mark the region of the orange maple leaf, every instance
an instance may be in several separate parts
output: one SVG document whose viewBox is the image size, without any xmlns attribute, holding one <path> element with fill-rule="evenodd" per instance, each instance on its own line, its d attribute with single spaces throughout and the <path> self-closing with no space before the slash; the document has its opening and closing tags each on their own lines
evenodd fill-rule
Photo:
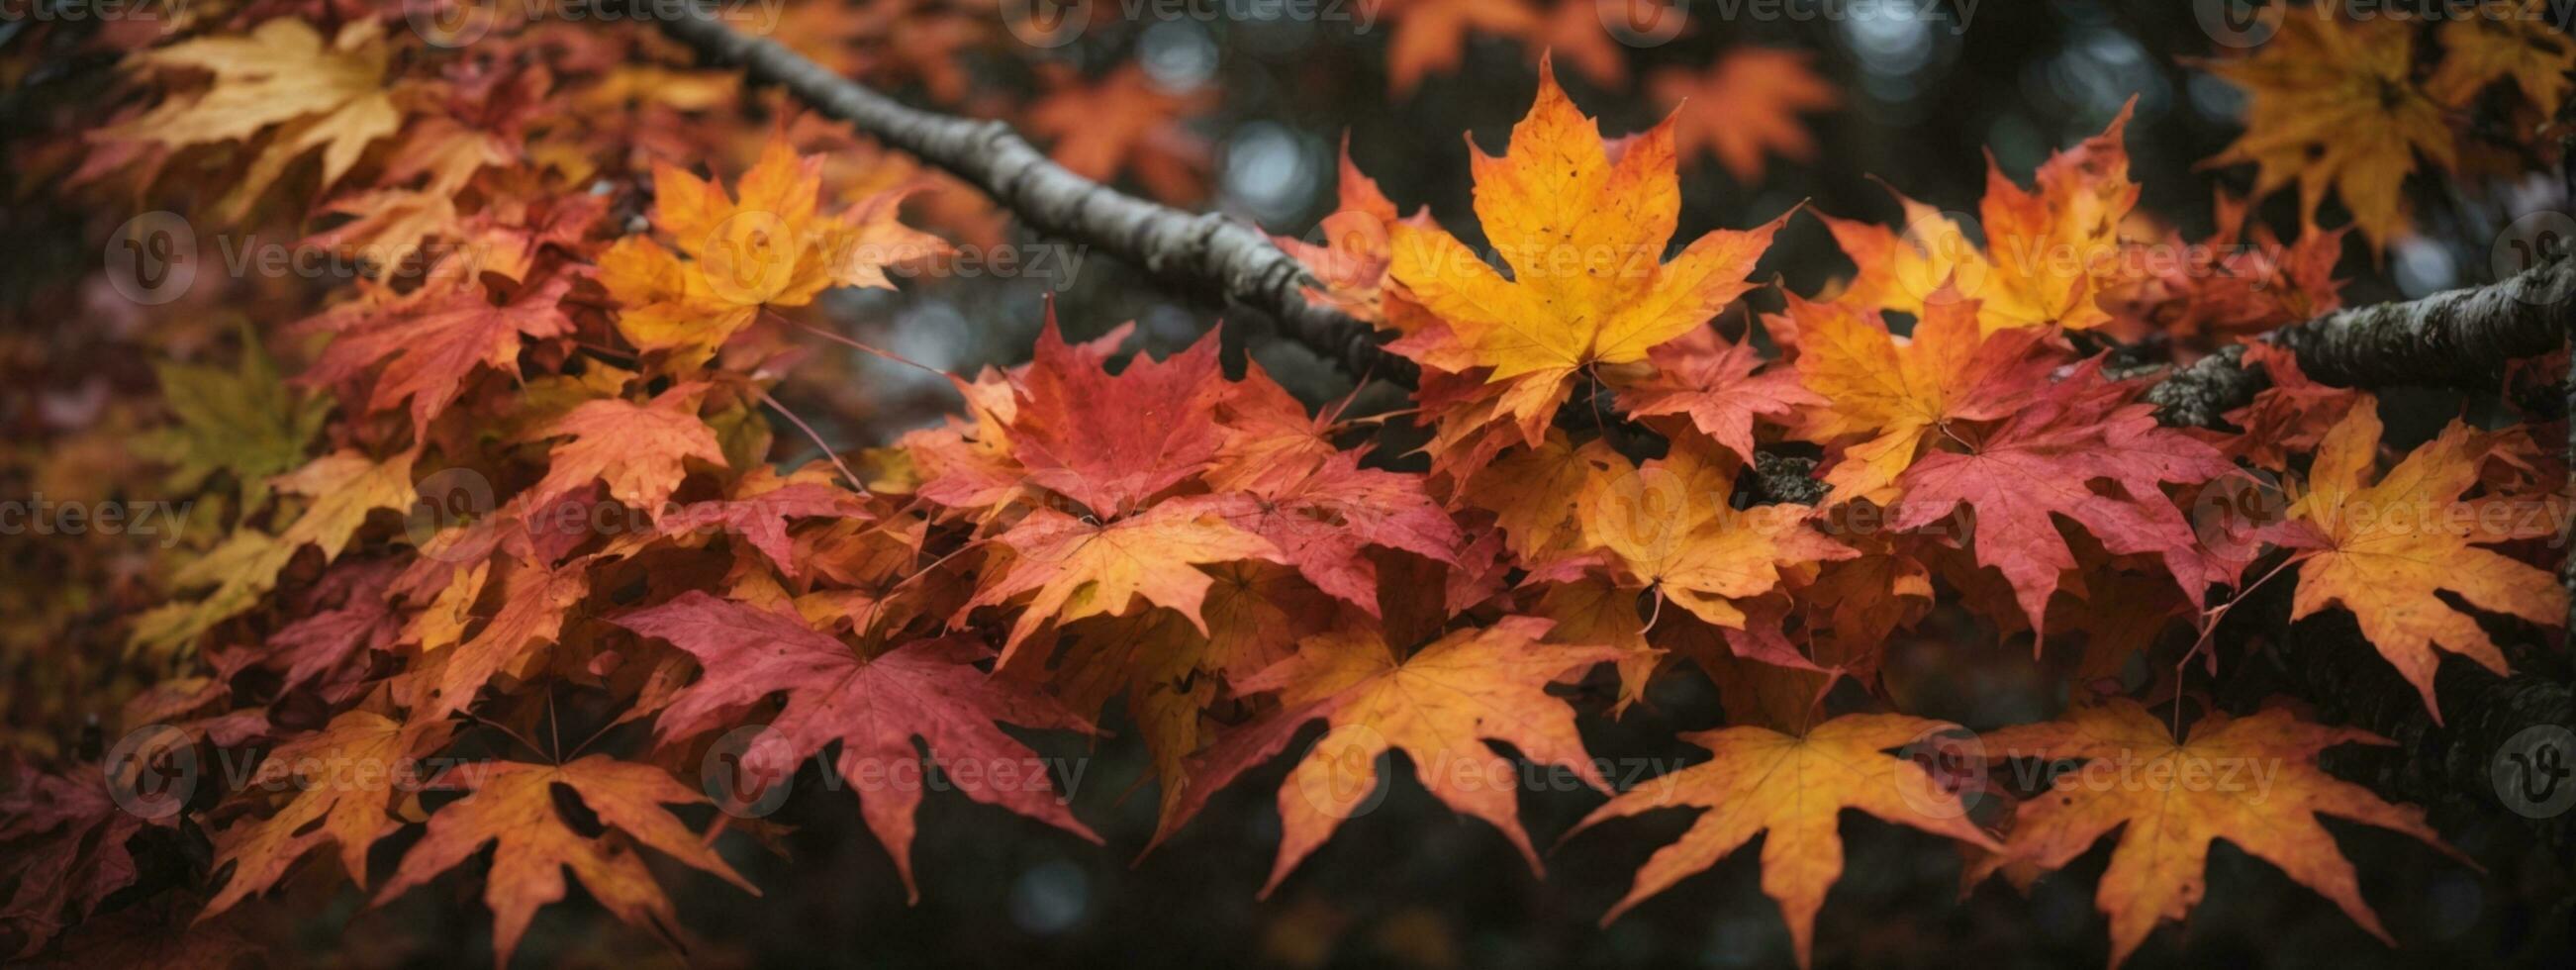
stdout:
<svg viewBox="0 0 2576 970">
<path fill-rule="evenodd" d="M 1392 229 L 1392 275 L 1411 299 L 1444 321 L 1474 365 L 1490 369 L 1486 382 L 1506 385 L 1499 413 L 1517 419 L 1528 444 L 1542 439 L 1546 417 L 1569 395 L 1575 374 L 1588 367 L 1642 362 L 1650 350 L 1703 325 L 1728 303 L 1754 287 L 1745 280 L 1786 216 L 1749 231 L 1711 231 L 1666 263 L 1662 257 L 1680 218 L 1672 119 L 1624 142 L 1615 161 L 1595 122 L 1574 106 L 1543 59 L 1537 97 L 1502 158 L 1474 155 L 1475 209 L 1486 236 L 1514 274 L 1508 281 L 1447 231 L 1397 223 Z"/>
<path fill-rule="evenodd" d="M 2179 740 L 2166 724 L 2134 701 L 2117 697 L 2100 706 L 2073 709 L 2060 721 L 2011 727 L 1983 735 L 1981 744 L 1991 757 L 2082 762 L 2081 766 L 2059 775 L 2049 791 L 2021 803 L 2003 854 L 1979 862 L 1972 880 L 2016 861 L 2057 870 L 2084 853 L 2115 827 L 2122 830 L 2097 890 L 2097 908 L 2111 918 L 2112 965 L 2124 963 L 2159 922 L 2182 919 L 2204 897 L 2209 846 L 2222 838 L 2324 895 L 2375 937 L 2390 941 L 2360 893 L 2355 873 L 2317 817 L 2327 815 L 2402 832 L 2460 859 L 2424 821 L 2420 809 L 2390 805 L 2362 787 L 2329 776 L 2315 764 L 2319 751 L 2345 743 L 2389 744 L 2364 730 L 2308 724 L 2277 708 L 2238 720 L 2214 711 L 2193 724 L 2188 740 Z"/>
<path fill-rule="evenodd" d="M 2567 593 L 2550 572 L 2477 546 L 2518 537 L 2460 497 L 2479 481 L 2473 430 L 2456 420 L 2372 485 L 2363 484 L 2375 463 L 2382 428 L 2374 399 L 2364 395 L 2327 434 L 2311 467 L 2306 492 L 2288 509 L 2292 519 L 2313 524 L 2327 544 L 2301 564 L 2292 615 L 2295 621 L 2337 603 L 2352 613 L 2366 638 L 2417 688 L 2436 723 L 2442 722 L 2433 682 L 2443 651 L 2459 653 L 2500 675 L 2509 672 L 2505 658 L 2473 616 L 2452 607 L 2437 593 L 2447 590 L 2477 608 L 2549 626 L 2563 625 L 2568 610 Z"/>
<path fill-rule="evenodd" d="M 2043 351 L 2044 330 L 2021 328 L 1979 336 L 1977 301 L 1937 296 L 1901 346 L 1876 311 L 1864 312 L 1843 304 L 1811 303 L 1792 294 L 1788 304 L 1798 346 L 1797 371 L 1807 388 L 1828 401 L 1827 408 L 1807 414 L 1806 435 L 1821 442 L 1868 435 L 1868 440 L 1847 446 L 1823 478 L 1832 488 L 1827 505 L 1864 497 L 1885 498 L 1885 492 L 1915 461 L 1928 437 L 1951 421 L 2000 419 L 2019 405 L 2016 397 L 2039 385 L 2054 362 Z"/>
<path fill-rule="evenodd" d="M 659 931 L 678 925 L 673 907 L 633 846 L 638 844 L 723 879 L 756 896 L 759 892 L 663 805 L 702 804 L 706 799 L 659 767 L 593 754 L 564 765 L 484 761 L 452 769 L 449 776 L 474 792 L 432 815 L 423 839 L 411 847 L 375 899 L 380 904 L 402 895 L 491 845 L 497 845 L 482 897 L 495 915 L 494 940 L 499 964 L 505 967 L 538 908 L 563 898 L 567 888 L 562 872 L 567 866 L 602 907 L 627 923 Z M 577 830 L 557 804 L 557 787 L 568 788 L 607 832 L 596 836 Z"/>
<path fill-rule="evenodd" d="M 2049 158 L 2035 173 L 2033 190 L 2016 185 L 1989 157 L 1987 187 L 1979 212 L 1986 243 L 1981 249 L 1951 215 L 1897 193 L 1906 221 L 1904 230 L 1821 216 L 1859 270 L 1842 301 L 1921 315 L 1933 299 L 1976 300 L 1985 332 L 2022 327 L 2095 328 L 2112 319 L 2097 300 L 2132 283 L 2135 268 L 2124 258 L 2120 229 L 2137 201 L 2140 186 L 2129 180 L 2124 131 L 2135 102 L 2121 109 L 2103 132 Z"/>
<path fill-rule="evenodd" d="M 1170 204 L 1189 204 L 1204 195 L 1210 149 L 1205 139 L 1184 127 L 1183 120 L 1210 110 L 1218 103 L 1217 91 L 1204 86 L 1185 91 L 1166 90 L 1137 63 L 1127 63 L 1094 82 L 1084 82 L 1068 73 L 1048 73 L 1054 91 L 1030 107 L 1026 125 L 1032 134 L 1052 140 L 1049 156 L 1072 172 L 1092 181 L 1105 182 L 1124 172 L 1132 173 L 1150 194 Z"/>
<path fill-rule="evenodd" d="M 1608 791 L 1575 729 L 1573 708 L 1545 693 L 1544 686 L 1571 670 L 1623 657 L 1616 647 L 1542 644 L 1549 620 L 1508 615 L 1487 628 L 1456 631 L 1402 658 L 1372 629 L 1344 629 L 1304 639 L 1293 657 L 1235 684 L 1239 692 L 1277 692 L 1284 709 L 1227 735 L 1192 762 L 1191 780 L 1173 811 L 1166 813 L 1153 841 L 1160 844 L 1243 771 L 1278 754 L 1306 722 L 1322 717 L 1332 727 L 1301 759 L 1277 793 L 1284 834 L 1274 867 L 1261 893 L 1265 897 L 1377 789 L 1376 761 L 1391 747 L 1406 751 L 1423 786 L 1450 807 L 1492 823 L 1521 852 L 1535 873 L 1543 868 L 1517 818 L 1518 770 L 1488 745 L 1507 742 L 1534 763 L 1565 768 L 1594 789 Z"/>
<path fill-rule="evenodd" d="M 1672 67 L 1658 72 L 1649 80 L 1650 92 L 1664 106 L 1679 109 L 1681 140 L 1693 150 L 1707 148 L 1739 183 L 1760 182 L 1768 153 L 1801 163 L 1814 157 L 1817 145 L 1798 115 L 1840 106 L 1840 92 L 1811 69 L 1812 51 L 1746 46 L 1730 49 L 1703 75 Z"/>
<path fill-rule="evenodd" d="M 251 788 L 267 790 L 287 781 L 298 787 L 296 797 L 269 817 L 237 824 L 218 835 L 215 868 L 234 866 L 229 880 L 196 917 L 201 922 L 274 885 L 298 859 L 326 842 L 337 844 L 342 870 L 363 889 L 367 881 L 367 853 L 380 838 L 401 825 L 390 812 L 396 786 L 412 781 L 398 770 L 417 755 L 443 745 L 454 722 L 424 721 L 406 725 L 361 708 L 339 714 L 321 731 L 283 743 L 272 749 L 251 778 Z"/>
<path fill-rule="evenodd" d="M 673 385 L 642 405 L 619 397 L 584 402 L 534 433 L 534 438 L 567 438 L 550 449 L 548 475 L 530 490 L 527 505 L 538 508 L 598 480 L 605 480 L 614 499 L 651 514 L 660 515 L 686 475 L 686 462 L 691 458 L 724 468 L 727 460 L 713 430 L 698 416 L 700 402 L 709 387 L 703 384 Z"/>
<path fill-rule="evenodd" d="M 1200 500 L 1171 500 L 1128 518 L 1101 524 L 1048 509 L 1035 510 L 997 539 L 1014 553 L 1006 574 L 987 582 L 957 615 L 960 625 L 975 607 L 1003 604 L 1022 594 L 1034 593 L 1010 631 L 1002 653 L 1004 661 L 1048 620 L 1067 622 L 1090 616 L 1129 613 L 1138 599 L 1177 610 L 1205 633 L 1200 607 L 1212 580 L 1197 565 L 1252 559 L 1285 561 L 1271 541 L 1228 523 L 1217 509 Z"/>
<path fill-rule="evenodd" d="M 1568 833 L 1569 837 L 1603 821 L 1676 806 L 1706 810 L 1680 840 L 1659 850 L 1639 869 L 1631 890 L 1602 919 L 1604 926 L 1645 899 L 1702 870 L 1764 832 L 1762 887 L 1782 908 L 1800 966 L 1809 964 L 1815 916 L 1845 866 L 1838 822 L 1845 808 L 1989 849 L 2000 848 L 1968 818 L 1959 800 L 1913 761 L 1883 753 L 1944 730 L 1944 723 L 1897 714 L 1855 714 L 1828 720 L 1798 737 L 1751 725 L 1681 735 L 1713 753 L 1710 761 L 1647 781 L 1597 808 Z"/>
<path fill-rule="evenodd" d="M 2552 25 L 2551 6 L 2543 0 L 2483 0 L 2475 9 L 2446 16 L 2438 34 L 2446 55 L 2426 83 L 2426 91 L 2443 104 L 2459 108 L 2470 103 L 2487 84 L 2509 77 L 2542 117 L 2555 117 L 2572 82 L 2568 73 L 2576 67 L 2576 41 Z"/>
</svg>

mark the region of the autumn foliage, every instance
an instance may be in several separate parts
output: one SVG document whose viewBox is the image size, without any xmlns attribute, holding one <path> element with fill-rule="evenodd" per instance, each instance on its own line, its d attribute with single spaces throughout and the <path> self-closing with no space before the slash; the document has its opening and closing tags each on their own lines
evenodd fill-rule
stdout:
<svg viewBox="0 0 2576 970">
<path fill-rule="evenodd" d="M 2125 112 L 2029 172 L 1990 171 L 1973 222 L 1902 194 L 1875 212 L 1788 205 L 1759 225 L 1684 226 L 1683 169 L 1713 163 L 1746 183 L 1819 150 L 1801 119 L 1843 103 L 1802 54 L 1747 46 L 1705 70 L 1631 78 L 1615 52 L 1533 4 L 1392 3 L 1389 78 L 1399 92 L 1453 67 L 1464 35 L 1518 39 L 1538 64 L 1526 115 L 1463 172 L 1473 211 L 1406 210 L 1347 158 L 1321 234 L 1279 240 L 1313 275 L 1309 298 L 1379 328 L 1420 378 L 1396 414 L 1305 400 L 1207 335 L 1157 360 L 1111 320 L 1049 320 L 1020 365 L 938 376 L 951 417 L 893 440 L 827 445 L 770 392 L 816 351 L 847 349 L 817 304 L 831 290 L 881 289 L 1002 225 L 977 192 L 628 25 L 504 22 L 468 47 L 436 46 L 365 3 L 247 3 L 167 37 L 117 37 L 115 110 L 55 147 L 64 179 L 136 198 L 180 198 L 204 225 L 284 222 L 318 245 L 392 255 L 331 291 L 209 287 L 169 311 L 222 316 L 196 360 L 159 366 L 165 410 L 129 442 L 210 531 L 130 566 L 149 595 L 69 672 L 7 692 L 17 746 L 0 789 L 0 925 L 14 957 L 84 952 L 129 909 L 139 872 L 182 865 L 165 926 L 120 942 L 250 947 L 238 917 L 319 869 L 367 906 L 442 887 L 482 900 L 504 964 L 539 911 L 581 891 L 636 932 L 677 936 L 685 869 L 760 894 L 736 863 L 774 834 L 745 804 L 827 764 L 857 814 L 912 897 L 944 859 L 914 852 L 918 816 L 967 799 L 1015 812 L 1009 837 L 1098 842 L 1030 737 L 1145 750 L 1161 818 L 1151 841 L 1089 851 L 1168 854 L 1214 797 L 1276 761 L 1278 848 L 1261 893 L 1281 887 L 1386 784 L 1415 784 L 1543 869 L 1667 808 L 1689 828 L 1646 860 L 1605 923 L 1737 852 L 1751 852 L 1803 966 L 1860 817 L 1957 847 L 1964 884 L 2029 883 L 2109 843 L 2095 896 L 2115 965 L 2201 900 L 2211 842 L 2226 840 L 2387 938 L 2324 816 L 2395 831 L 2457 856 L 2421 813 L 2319 767 L 2335 746 L 2388 743 L 2287 699 L 2227 695 L 2215 640 L 2237 605 L 2283 595 L 2289 618 L 2347 615 L 2360 633 L 2334 663 L 2393 666 L 2440 720 L 2434 675 L 2446 657 L 2507 673 L 2503 635 L 2553 643 L 2569 609 L 2549 544 L 2567 471 L 2552 420 L 2455 422 L 2418 448 L 2388 448 L 2373 394 L 2307 380 L 2288 351 L 2257 346 L 2271 383 L 2222 430 L 2168 427 L 2143 395 L 2169 368 L 2340 306 L 2338 210 L 2374 252 L 2408 229 L 2403 178 L 2462 165 L 2461 110 L 2483 97 L 2536 124 L 2564 102 L 2576 44 L 2505 18 L 2439 29 L 2296 14 L 2271 44 L 2210 66 L 2247 94 L 2244 136 L 2210 166 L 2253 165 L 2256 195 L 2294 188 L 2302 226 L 2282 237 L 2222 197 L 2217 239 L 2185 239 L 2139 205 Z M 838 47 L 834 69 L 1017 121 L 1076 173 L 1186 203 L 1205 193 L 1207 152 L 1171 122 L 1211 103 L 1154 90 L 1133 64 L 1073 78 L 1019 109 L 971 96 L 944 54 L 993 40 L 990 18 L 929 4 L 888 22 L 809 17 L 790 37 L 913 38 Z M 1931 633 L 1934 619 L 2030 651 L 2066 701 L 2061 717 L 1975 734 L 1928 715 L 1885 678 L 1891 641 Z M 1585 728 L 1626 716 L 1668 678 L 1707 678 L 1723 708 L 1688 714 L 1705 757 L 1661 776 L 1612 779 Z M 2268 764 L 2267 798 L 2183 785 L 2084 787 L 2086 763 Z M 1776 287 L 1763 259 L 1781 232 L 1824 230 L 1851 266 L 1820 292 Z M 1595 807 L 1568 831 L 1526 826 L 1514 780 L 1531 764 L 1569 772 Z M 142 812 L 115 775 L 222 756 L 256 769 Z M 1564 70 L 1679 108 L 1642 132 L 1608 130 L 1557 81 Z M 54 741 L 85 716 L 154 741 L 121 763 Z M 1973 784 L 1938 757 L 1965 743 L 1980 753 Z M 185 837 L 206 840 L 194 863 L 153 862 Z M 2276 516 L 2237 516 L 2239 494 L 2271 497 Z M 1809 495 L 1768 484 L 1813 467 Z"/>
</svg>

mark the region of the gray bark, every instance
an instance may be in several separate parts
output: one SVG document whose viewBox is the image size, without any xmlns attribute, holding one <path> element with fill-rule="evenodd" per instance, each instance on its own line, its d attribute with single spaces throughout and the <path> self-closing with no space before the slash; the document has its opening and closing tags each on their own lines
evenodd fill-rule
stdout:
<svg viewBox="0 0 2576 970">
<path fill-rule="evenodd" d="M 2307 376 L 2330 385 L 2365 387 L 2412 385 L 2491 390 L 2503 387 L 2507 361 L 2541 355 L 2556 349 L 2567 333 L 2571 294 L 2576 296 L 2576 259 L 2557 259 L 2493 284 L 2452 290 L 2414 300 L 2343 309 L 2268 333 L 2261 339 L 2293 351 Z M 2220 426 L 2225 412 L 2247 405 L 2270 381 L 2258 370 L 2242 366 L 2240 349 L 2230 348 L 2172 372 L 2146 395 L 2167 424 L 2203 427 Z"/>
</svg>

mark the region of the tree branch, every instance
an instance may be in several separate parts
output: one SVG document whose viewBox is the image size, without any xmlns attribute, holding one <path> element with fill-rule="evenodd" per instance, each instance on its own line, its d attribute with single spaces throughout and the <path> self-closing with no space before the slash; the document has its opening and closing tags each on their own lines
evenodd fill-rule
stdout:
<svg viewBox="0 0 2576 970">
<path fill-rule="evenodd" d="M 2503 387 L 2507 361 L 2550 353 L 2566 338 L 2571 297 L 2576 297 L 2576 259 L 2555 259 L 2497 283 L 2451 290 L 2418 299 L 2339 310 L 2316 319 L 2279 328 L 2261 339 L 2295 352 L 2301 369 L 2321 383 L 2360 387 L 2419 385 L 2483 390 Z M 2216 428 L 2226 411 L 2247 405 L 2270 381 L 2260 371 L 2242 366 L 2242 348 L 2231 347 L 2171 373 L 2146 394 L 2166 424 Z"/>
<path fill-rule="evenodd" d="M 1255 228 L 1217 213 L 1194 214 L 1136 198 L 1075 174 L 1050 160 L 1003 122 L 973 120 L 915 109 L 839 76 L 774 41 L 742 34 L 689 4 L 659 4 L 661 30 L 711 62 L 740 66 L 752 80 L 776 83 L 816 110 L 971 183 L 1041 234 L 1097 248 L 1141 268 L 1159 282 L 1182 292 L 1227 301 L 1275 319 L 1283 335 L 1312 349 L 1352 374 L 1375 374 L 1410 384 L 1416 371 L 1410 362 L 1384 351 L 1372 326 L 1304 299 L 1303 290 L 1314 282 L 1302 265 Z"/>
</svg>

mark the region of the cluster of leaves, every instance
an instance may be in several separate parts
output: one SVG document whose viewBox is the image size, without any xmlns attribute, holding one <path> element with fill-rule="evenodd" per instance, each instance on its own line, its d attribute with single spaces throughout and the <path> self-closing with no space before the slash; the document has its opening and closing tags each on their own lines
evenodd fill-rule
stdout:
<svg viewBox="0 0 2576 970">
<path fill-rule="evenodd" d="M 1700 810 L 1693 828 L 1646 863 L 1614 916 L 1762 835 L 1763 890 L 1779 902 L 1801 961 L 1842 858 L 1843 807 L 1957 842 L 1971 877 L 2035 878 L 2123 828 L 2098 892 L 2117 961 L 2200 899 L 2208 843 L 2222 837 L 2287 871 L 2382 936 L 2320 814 L 2439 840 L 2419 816 L 2319 770 L 2320 750 L 2377 739 L 2275 708 L 2231 719 L 2149 649 L 2200 657 L 2227 608 L 2267 581 L 2295 585 L 2295 615 L 2341 610 L 2426 696 L 2442 652 L 2506 669 L 2480 619 L 2559 625 L 2568 605 L 2531 538 L 2566 473 L 2526 426 L 2451 428 L 2380 473 L 2381 426 L 2369 395 L 2306 381 L 2286 353 L 2250 348 L 2273 382 L 2224 432 L 2165 429 L 2100 346 L 2160 334 L 2185 355 L 2334 307 L 2337 234 L 2311 228 L 2287 245 L 2230 217 L 2201 263 L 2142 258 L 2176 241 L 2141 226 L 2119 121 L 2019 181 L 1992 173 L 1978 242 L 1936 210 L 1904 198 L 1905 227 L 1819 215 L 1857 267 L 1849 281 L 1728 333 L 1715 328 L 1790 215 L 1680 244 L 1677 122 L 1609 141 L 1541 66 L 1537 98 L 1501 156 L 1473 160 L 1474 215 L 1500 266 L 1346 165 L 1325 246 L 1285 241 L 1321 282 L 1314 296 L 1385 328 L 1424 373 L 1411 416 L 1429 435 L 1417 457 L 1373 453 L 1368 418 L 1306 407 L 1256 366 L 1229 378 L 1212 336 L 1170 358 L 1117 360 L 1126 331 L 1076 344 L 1048 325 L 1027 365 L 950 378 L 961 413 L 890 445 L 788 469 L 770 464 L 769 390 L 817 335 L 797 315 L 830 287 L 872 287 L 948 243 L 897 218 L 908 194 L 951 191 L 811 120 L 745 125 L 726 75 L 690 73 L 644 32 L 529 23 L 456 51 L 406 40 L 375 11 L 320 20 L 246 12 L 126 60 L 158 99 L 91 133 L 91 178 L 218 172 L 219 210 L 252 211 L 299 170 L 319 178 L 320 245 L 379 244 L 424 255 L 246 343 L 240 367 L 166 370 L 181 416 L 157 446 L 187 485 L 228 493 L 219 541 L 172 553 L 169 601 L 132 622 L 136 661 L 168 675 L 125 705 L 127 725 L 170 725 L 142 756 L 100 767 L 15 763 L 0 821 L 6 923 L 27 955 L 137 878 L 134 848 L 171 829 L 211 834 L 200 922 L 249 905 L 301 866 L 329 865 L 388 902 L 490 853 L 483 889 L 503 961 L 571 873 L 610 914 L 652 931 L 677 921 L 641 850 L 755 889 L 680 815 L 742 727 L 741 770 L 773 785 L 818 759 L 849 779 L 914 779 L 926 759 L 962 794 L 1095 841 L 1013 729 L 1088 733 L 1120 704 L 1157 769 L 1164 840 L 1237 778 L 1325 722 L 1281 786 L 1275 888 L 1368 797 L 1391 750 L 1442 803 L 1487 822 L 1539 868 L 1499 744 L 1611 795 L 1577 830 L 1667 806 Z M 1883 677 L 1891 643 L 1939 610 L 2033 644 L 2076 700 L 2064 719 L 1986 734 L 1994 754 L 2057 764 L 2265 760 L 2283 772 L 2269 800 L 2175 786 L 1995 791 L 2012 811 L 1972 817 L 1954 779 L 1894 752 L 1942 732 Z M 1710 760 L 1613 794 L 1577 718 L 1617 716 L 1683 663 L 1717 683 L 1727 726 L 1688 736 Z M 138 813 L 115 777 L 207 751 L 258 759 L 246 785 Z M 919 783 L 859 784 L 857 808 L 908 887 Z M 1144 136 L 1066 96 L 1030 117 L 1073 143 L 1115 127 L 1117 146 L 1072 148 L 1068 163 L 1113 171 Z M 1817 458 L 1822 499 L 1757 505 L 1740 481 L 1764 454 Z M 2260 474 L 2296 496 L 2278 522 L 2185 515 Z M 1423 4 L 1404 29 L 1456 33 L 1474 5 Z M 1597 711 L 1550 687 L 1615 676 L 1617 701 Z M 388 875 L 370 872 L 369 849 L 416 828 Z M 864 61 L 850 69 L 907 71 L 937 92 L 936 63 Z M 296 349 L 285 378 L 259 346 Z"/>
</svg>

